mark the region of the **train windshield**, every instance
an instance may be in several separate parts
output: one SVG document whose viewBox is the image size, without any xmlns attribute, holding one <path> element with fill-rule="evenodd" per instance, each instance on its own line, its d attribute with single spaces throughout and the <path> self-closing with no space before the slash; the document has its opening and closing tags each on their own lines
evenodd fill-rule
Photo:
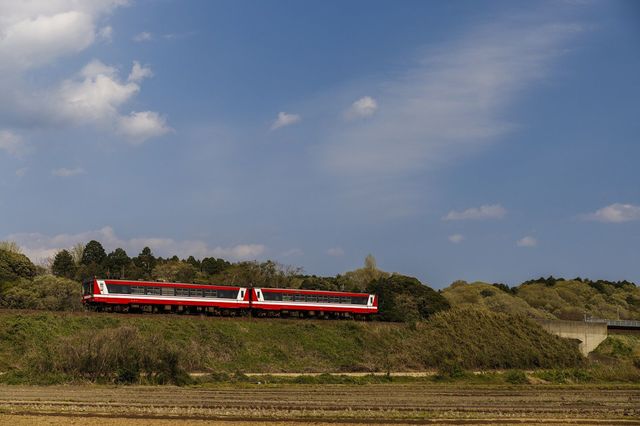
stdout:
<svg viewBox="0 0 640 426">
<path fill-rule="evenodd" d="M 83 294 L 86 295 L 92 295 L 93 291 L 93 281 L 84 281 L 83 284 Z"/>
</svg>

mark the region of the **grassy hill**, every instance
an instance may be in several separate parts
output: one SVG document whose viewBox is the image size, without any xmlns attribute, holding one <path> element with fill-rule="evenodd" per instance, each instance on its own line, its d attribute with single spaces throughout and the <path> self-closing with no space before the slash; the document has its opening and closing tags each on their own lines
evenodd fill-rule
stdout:
<svg viewBox="0 0 640 426">
<path fill-rule="evenodd" d="M 585 313 L 589 316 L 604 318 L 615 319 L 619 316 L 623 319 L 640 319 L 640 289 L 632 285 L 615 286 L 610 284 L 598 284 L 572 280 L 558 280 L 552 285 L 541 283 L 524 284 L 518 287 L 517 296 L 525 301 L 531 306 L 541 311 L 552 314 L 558 318 L 565 319 L 579 320 L 583 319 Z"/>
<path fill-rule="evenodd" d="M 457 307 L 477 307 L 486 309 L 493 312 L 500 312 L 514 315 L 518 314 L 537 319 L 554 319 L 553 315 L 531 306 L 524 300 L 511 293 L 506 292 L 490 284 L 478 282 L 468 284 L 463 282 L 457 282 L 444 289 L 442 293 L 452 306 Z"/>
<path fill-rule="evenodd" d="M 141 374 L 158 375 L 189 371 L 230 372 L 336 372 L 359 371 L 414 371 L 455 366 L 467 369 L 518 368 L 523 369 L 573 367 L 581 365 L 584 361 L 573 342 L 548 334 L 535 323 L 521 316 L 515 317 L 473 309 L 454 309 L 434 315 L 430 321 L 411 324 L 370 322 L 242 319 L 186 317 L 169 315 L 129 316 L 122 315 L 11 311 L 0 311 L 0 370 L 7 372 L 1 380 L 12 382 L 65 381 L 82 379 L 104 381 L 131 381 Z"/>
<path fill-rule="evenodd" d="M 462 282 L 456 282 L 442 292 L 452 306 L 462 307 L 473 306 L 486 308 L 491 311 L 525 315 L 531 318 L 552 318 L 572 320 L 582 320 L 585 314 L 593 317 L 615 319 L 619 317 L 623 319 L 640 319 L 640 289 L 632 284 L 626 284 L 556 279 L 538 282 L 528 282 L 507 291 L 490 284 L 479 282 L 469 284 Z"/>
</svg>

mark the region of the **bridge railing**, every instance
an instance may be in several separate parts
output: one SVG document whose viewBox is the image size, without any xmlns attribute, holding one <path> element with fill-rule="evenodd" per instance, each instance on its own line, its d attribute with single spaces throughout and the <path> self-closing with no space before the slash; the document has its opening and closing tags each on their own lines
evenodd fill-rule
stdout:
<svg viewBox="0 0 640 426">
<path fill-rule="evenodd" d="M 634 320 L 613 320 L 594 318 L 586 318 L 584 322 L 599 323 L 606 323 L 608 327 L 632 328 L 636 328 L 640 329 L 640 321 Z"/>
</svg>

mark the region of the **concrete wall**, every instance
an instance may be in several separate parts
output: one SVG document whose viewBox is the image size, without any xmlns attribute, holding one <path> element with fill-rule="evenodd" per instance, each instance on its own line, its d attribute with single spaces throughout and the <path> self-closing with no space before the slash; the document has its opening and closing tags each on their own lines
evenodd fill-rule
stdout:
<svg viewBox="0 0 640 426">
<path fill-rule="evenodd" d="M 578 339 L 581 342 L 579 348 L 585 357 L 591 352 L 603 341 L 607 338 L 607 327 L 606 323 L 590 323 L 579 321 L 551 320 L 542 320 L 540 323 L 544 329 L 551 333 L 564 338 Z"/>
</svg>

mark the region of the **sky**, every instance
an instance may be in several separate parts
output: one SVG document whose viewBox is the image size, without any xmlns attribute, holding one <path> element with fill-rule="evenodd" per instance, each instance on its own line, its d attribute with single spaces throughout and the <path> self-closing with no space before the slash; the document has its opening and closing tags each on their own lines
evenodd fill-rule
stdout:
<svg viewBox="0 0 640 426">
<path fill-rule="evenodd" d="M 640 281 L 640 5 L 634 1 L 415 1 L 331 0 L 321 1 L 35 0 L 22 2 L 0 0 L 0 240 L 15 240 L 34 261 L 43 262 L 58 250 L 97 238 L 109 251 L 122 246 L 132 257 L 147 245 L 159 256 L 222 257 L 232 261 L 269 259 L 303 268 L 307 274 L 335 275 L 359 267 L 370 252 L 383 270 L 411 275 L 439 289 L 458 279 L 516 284 L 543 275 Z"/>
</svg>

